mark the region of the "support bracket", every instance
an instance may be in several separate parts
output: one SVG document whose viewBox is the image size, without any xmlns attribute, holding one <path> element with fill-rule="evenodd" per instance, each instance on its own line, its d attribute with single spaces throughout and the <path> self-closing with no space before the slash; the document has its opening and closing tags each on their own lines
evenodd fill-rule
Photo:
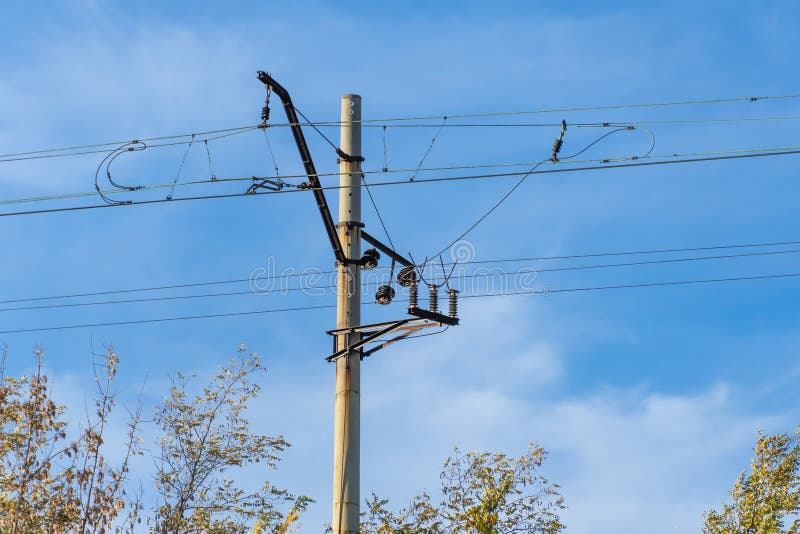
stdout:
<svg viewBox="0 0 800 534">
<path fill-rule="evenodd" d="M 451 316 L 417 307 L 408 307 L 408 313 L 417 317 L 424 319 L 451 326 L 459 325 L 459 319 Z"/>
<path fill-rule="evenodd" d="M 399 254 L 395 251 L 364 230 L 361 230 L 361 237 L 366 241 L 378 249 L 386 254 L 398 263 L 399 263 L 405 267 L 413 265 L 413 263 Z"/>
<path fill-rule="evenodd" d="M 309 187 L 313 193 L 337 262 L 345 262 L 346 258 L 323 190 L 308 147 L 294 106 L 287 90 L 279 84 L 267 73 L 263 71 L 257 71 L 258 79 L 281 99 L 289 124 L 309 181 Z"/>
<path fill-rule="evenodd" d="M 379 350 L 389 345 L 406 338 L 420 330 L 425 328 L 441 326 L 441 323 L 418 318 L 410 318 L 399 320 L 328 331 L 327 333 L 335 337 L 342 334 L 350 334 L 357 333 L 363 336 L 360 340 L 350 344 L 344 349 L 337 350 L 334 344 L 335 352 L 326 358 L 327 362 L 332 362 L 354 351 L 361 351 L 360 359 L 364 359 Z M 386 339 L 383 339 L 393 333 L 400 334 Z M 375 345 L 367 350 L 361 350 L 371 344 Z"/>
</svg>

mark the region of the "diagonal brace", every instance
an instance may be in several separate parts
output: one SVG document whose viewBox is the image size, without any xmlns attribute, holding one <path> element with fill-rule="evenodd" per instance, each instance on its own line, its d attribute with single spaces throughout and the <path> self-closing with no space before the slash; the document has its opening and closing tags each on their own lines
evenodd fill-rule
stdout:
<svg viewBox="0 0 800 534">
<path fill-rule="evenodd" d="M 365 337 L 343 349 L 339 350 L 325 359 L 329 362 L 331 362 L 351 352 L 358 350 L 377 339 L 402 327 L 414 319 L 404 319 L 391 323 L 385 327 Z"/>
<path fill-rule="evenodd" d="M 335 255 L 337 262 L 346 263 L 346 258 L 323 190 L 307 144 L 294 106 L 287 90 L 279 84 L 267 73 L 263 71 L 258 71 L 258 79 L 272 90 L 281 100 L 296 144 L 308 178 L 329 239 Z"/>
</svg>

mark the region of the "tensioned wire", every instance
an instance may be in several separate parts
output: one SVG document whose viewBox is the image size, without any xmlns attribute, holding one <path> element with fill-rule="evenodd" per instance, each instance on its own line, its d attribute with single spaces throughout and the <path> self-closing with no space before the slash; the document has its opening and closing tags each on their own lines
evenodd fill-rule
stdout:
<svg viewBox="0 0 800 534">
<path fill-rule="evenodd" d="M 583 123 L 569 123 L 572 128 L 596 128 L 617 127 L 629 125 L 636 126 L 669 125 L 690 125 L 719 123 L 786 121 L 799 121 L 800 116 L 778 116 L 774 117 L 744 117 L 709 119 L 682 119 L 615 121 Z M 48 149 L 14 153 L 0 155 L 0 163 L 14 162 L 85 155 L 106 154 L 113 152 L 113 142 L 58 149 Z M 364 128 L 475 128 L 481 127 L 496 128 L 531 127 L 559 127 L 561 123 L 500 123 L 468 124 L 451 123 L 445 124 L 421 124 L 373 125 L 365 123 Z M 135 139 L 127 142 L 148 142 L 164 139 L 186 139 L 184 140 L 152 144 L 148 144 L 148 148 L 160 148 L 191 144 L 191 136 L 199 137 L 209 132 L 200 132 L 153 138 Z M 257 125 L 235 128 L 231 133 L 213 137 L 199 138 L 199 142 L 208 142 L 249 132 L 261 128 Z M 336 126 L 336 124 L 298 123 L 301 127 L 318 125 L 323 127 L 328 126 Z M 276 124 L 269 127 L 284 127 L 290 124 Z M 93 150 L 82 150 L 88 147 Z"/>
<path fill-rule="evenodd" d="M 615 163 L 628 161 L 665 159 L 723 155 L 752 154 L 762 152 L 788 152 L 800 150 L 800 145 L 788 146 L 739 149 L 696 152 L 653 154 L 647 156 L 615 157 L 562 161 L 557 162 L 545 161 L 543 165 L 568 165 L 586 163 Z M 462 165 L 381 170 L 367 170 L 361 171 L 364 175 L 381 174 L 411 174 L 418 171 L 433 172 L 478 169 L 504 168 L 511 167 L 529 167 L 541 162 L 521 162 L 517 163 L 501 163 Z M 255 179 L 251 177 L 232 177 L 201 180 L 184 181 L 176 184 L 170 183 L 155 184 L 142 186 L 135 191 L 127 192 L 122 192 L 118 190 L 102 190 L 104 194 L 117 194 L 142 192 L 174 187 L 181 187 L 244 181 L 251 182 Z M 0 200 L 0 205 L 4 205 L 92 197 L 97 195 L 96 190 L 72 193 L 15 199 Z M 303 179 L 308 177 L 304 174 L 290 174 L 269 177 L 273 179 Z M 339 172 L 317 173 L 318 178 L 336 177 L 341 176 Z M 536 171 L 531 174 L 537 174 L 551 171 Z M 415 182 L 422 182 L 426 180 L 415 180 Z M 255 177 L 256 181 L 262 177 Z"/>
<path fill-rule="evenodd" d="M 732 282 L 740 281 L 773 280 L 800 277 L 800 273 L 782 273 L 781 274 L 753 275 L 722 278 L 647 282 L 643 283 L 554 289 L 523 291 L 516 291 L 487 294 L 469 294 L 459 297 L 465 299 L 528 295 L 549 295 L 562 293 L 600 291 L 624 289 L 661 287 L 684 285 L 693 285 Z M 0 331 L 0 334 L 24 333 L 97 327 L 128 325 L 179 321 L 252 315 L 326 309 L 336 308 L 335 304 L 294 307 L 200 315 L 177 317 L 155 318 L 87 324 L 66 325 L 8 330 Z M 377 304 L 369 301 L 361 304 Z M 400 300 L 395 302 L 408 302 Z"/>
<path fill-rule="evenodd" d="M 379 187 L 401 185 L 440 183 L 530 175 L 639 167 L 742 159 L 794 155 L 800 154 L 800 150 L 754 153 L 679 159 L 663 161 L 638 161 L 627 163 L 612 163 L 593 166 L 538 170 L 534 171 L 481 174 L 474 175 L 388 181 L 373 183 L 369 187 Z M 137 206 L 188 201 L 233 198 L 250 197 L 302 192 L 306 189 L 298 188 L 273 191 L 261 191 L 250 193 L 235 193 L 161 199 L 152 199 L 126 203 L 89 205 L 0 213 L 0 217 L 4 217 L 50 213 L 80 211 L 105 208 L 116 208 L 128 206 Z M 363 183 L 345 186 L 340 185 L 322 186 L 318 190 L 338 190 L 344 188 L 363 187 Z"/>
<path fill-rule="evenodd" d="M 756 97 L 742 97 L 696 100 L 670 101 L 650 103 L 597 106 L 586 106 L 486 113 L 469 113 L 385 118 L 381 119 L 362 119 L 361 123 L 365 125 L 379 123 L 405 122 L 416 120 L 420 121 L 488 117 L 519 116 L 539 114 L 647 108 L 695 105 L 701 105 L 744 102 L 755 102 L 767 100 L 783 100 L 800 98 L 799 94 L 772 95 Z M 0 161 L 13 161 L 4 158 L 61 152 L 116 146 L 130 142 L 131 138 L 127 140 L 88 144 L 68 147 L 32 150 L 6 154 L 0 154 Z M 258 128 L 258 124 L 245 126 L 136 139 L 145 142 L 168 140 L 207 135 L 235 133 Z M 340 121 L 309 122 L 308 126 L 332 126 L 341 125 Z M 767 118 L 749 118 L 745 120 L 796 120 L 796 118 L 785 117 L 781 119 L 769 117 Z M 270 127 L 286 127 L 295 125 L 288 123 L 270 124 Z M 584 126 L 597 126 L 605 123 L 588 123 Z M 301 122 L 297 125 L 304 126 Z M 709 119 L 715 121 L 720 119 Z"/>
<path fill-rule="evenodd" d="M 55 149 L 47 149 L 4 154 L 0 156 L 0 163 L 85 155 L 106 154 L 113 151 L 111 147 L 135 141 L 150 142 L 154 140 L 191 138 L 192 134 L 198 137 L 210 132 L 198 132 L 164 137 L 137 139 L 118 143 L 107 143 Z M 571 127 L 584 128 L 616 127 L 626 125 L 642 126 L 651 125 L 666 125 L 753 122 L 784 121 L 799 121 L 800 116 L 777 116 L 775 117 L 745 117 L 710 119 L 681 119 L 638 121 L 621 121 L 578 123 L 570 123 Z M 491 123 L 461 124 L 457 123 L 437 124 L 362 125 L 365 128 L 470 128 L 487 127 L 491 128 L 506 127 L 559 127 L 560 123 Z M 212 141 L 259 129 L 258 125 L 237 128 L 230 134 L 198 139 L 202 142 Z M 189 144 L 191 140 L 187 140 L 164 143 L 150 144 L 147 148 L 156 148 L 177 146 Z M 284 127 L 290 124 L 275 124 L 268 127 Z M 315 123 L 300 123 L 299 126 L 310 126 Z M 320 124 L 320 126 L 337 126 L 334 124 Z"/>
<path fill-rule="evenodd" d="M 800 241 L 726 245 L 699 247 L 637 251 L 623 251 L 572 255 L 493 259 L 476 261 L 448 262 L 443 265 L 483 265 L 487 264 L 606 257 L 616 257 L 626 255 L 645 255 L 695 251 L 798 245 Z M 0 301 L 0 304 L 8 304 L 82 297 L 164 290 L 203 286 L 250 282 L 281 281 L 297 278 L 335 274 L 336 270 L 329 270 L 228 280 L 168 285 L 150 287 L 49 296 L 32 297 Z M 799 253 L 800 249 L 765 251 L 732 254 L 651 260 L 605 264 L 583 265 L 548 268 L 535 268 L 535 272 L 551 272 L 598 269 L 675 263 L 686 262 L 790 254 Z M 184 295 L 86 303 L 67 303 L 51 305 L 0 308 L 0 311 L 11 311 L 94 305 L 171 300 L 252 294 L 258 294 L 257 290 L 250 289 L 246 291 Z M 288 288 L 283 287 L 273 288 L 273 292 L 303 291 L 313 289 L 328 289 L 337 287 L 333 285 L 304 285 Z M 518 274 L 518 272 L 507 272 L 472 273 L 465 275 L 458 275 L 453 278 L 469 278 L 485 276 Z M 375 282 L 362 285 L 373 285 L 379 282 Z"/>
</svg>

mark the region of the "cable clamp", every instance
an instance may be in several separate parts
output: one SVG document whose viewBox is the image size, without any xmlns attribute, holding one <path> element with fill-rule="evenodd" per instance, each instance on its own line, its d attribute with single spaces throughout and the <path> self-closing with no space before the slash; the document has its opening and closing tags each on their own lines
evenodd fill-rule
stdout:
<svg viewBox="0 0 800 534">
<path fill-rule="evenodd" d="M 254 194 L 260 189 L 266 189 L 270 191 L 281 191 L 287 184 L 281 179 L 263 179 L 258 183 L 254 183 L 249 187 L 245 193 L 245 195 L 249 195 Z M 254 181 L 260 180 L 253 175 L 252 180 Z"/>
<path fill-rule="evenodd" d="M 336 148 L 336 152 L 339 157 L 337 160 L 337 163 L 341 163 L 342 161 L 349 162 L 361 162 L 365 161 L 365 158 L 361 156 L 353 156 L 346 153 L 340 148 Z"/>
<path fill-rule="evenodd" d="M 354 221 L 342 221 L 336 224 L 337 229 L 338 228 L 343 228 L 341 227 L 349 228 L 356 227 L 360 228 L 364 228 L 366 223 Z"/>
</svg>

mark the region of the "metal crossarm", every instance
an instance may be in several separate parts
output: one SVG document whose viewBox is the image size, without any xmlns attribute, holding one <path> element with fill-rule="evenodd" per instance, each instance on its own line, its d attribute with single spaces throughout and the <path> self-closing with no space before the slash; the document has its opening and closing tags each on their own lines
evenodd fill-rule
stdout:
<svg viewBox="0 0 800 534">
<path fill-rule="evenodd" d="M 409 318 L 401 320 L 385 322 L 333 330 L 326 332 L 335 337 L 344 334 L 360 334 L 365 337 L 343 349 L 338 350 L 325 359 L 329 362 L 333 361 L 351 352 L 359 350 L 374 342 L 378 344 L 374 347 L 362 351 L 361 358 L 362 359 L 387 346 L 406 338 L 422 329 L 441 326 L 442 322 L 419 318 Z M 382 339 L 387 335 L 400 331 L 400 334 L 389 339 Z"/>
<path fill-rule="evenodd" d="M 451 326 L 458 325 L 459 323 L 459 319 L 451 316 L 417 307 L 409 307 L 408 313 L 417 317 L 443 324 Z"/>
<path fill-rule="evenodd" d="M 330 362 L 331 362 L 351 352 L 356 351 L 368 344 L 402 327 L 412 320 L 410 319 L 405 319 L 388 324 L 389 325 L 366 336 L 345 348 L 338 351 L 325 359 Z"/>
<path fill-rule="evenodd" d="M 361 237 L 366 241 L 374 246 L 381 251 L 385 253 L 394 260 L 404 266 L 413 266 L 412 262 L 405 258 L 389 247 L 387 246 L 367 232 L 363 230 L 361 232 Z"/>
</svg>

